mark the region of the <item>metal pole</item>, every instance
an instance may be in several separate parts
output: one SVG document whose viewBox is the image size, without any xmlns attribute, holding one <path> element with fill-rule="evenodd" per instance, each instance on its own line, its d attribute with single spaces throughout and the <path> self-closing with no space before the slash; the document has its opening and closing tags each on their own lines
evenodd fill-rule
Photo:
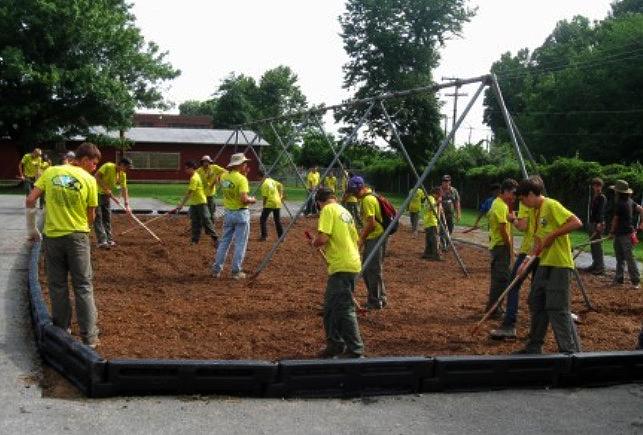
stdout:
<svg viewBox="0 0 643 435">
<path fill-rule="evenodd" d="M 232 132 L 228 138 L 218 152 L 213 159 L 213 160 L 216 164 L 217 159 L 219 158 L 223 151 L 229 143 L 235 133 L 235 131 L 232 131 Z"/>
<path fill-rule="evenodd" d="M 300 207 L 296 214 L 282 234 L 264 258 L 251 278 L 255 279 L 267 266 L 277 250 L 299 217 L 303 212 L 307 202 L 311 200 L 316 192 L 314 188 L 313 190 L 308 196 L 305 202 Z M 339 157 L 345 150 L 348 145 L 353 141 L 359 130 L 371 112 L 376 102 L 372 102 L 360 119 L 358 123 L 354 128 L 349 136 L 345 137 L 338 153 L 324 173 L 325 176 L 330 168 L 335 164 Z"/>
<path fill-rule="evenodd" d="M 437 160 L 455 135 L 457 130 L 469 112 L 475 102 L 486 85 L 486 81 L 483 81 L 472 98 L 467 105 L 464 111 L 455 125 L 456 129 L 452 130 L 444 140 L 412 189 L 414 191 L 418 189 L 428 176 L 435 165 Z M 379 239 L 369 256 L 364 260 L 360 274 L 361 276 L 375 256 L 387 237 L 389 236 L 393 228 L 399 221 L 402 214 L 406 211 L 411 200 L 410 194 L 403 203 L 399 211 L 396 215 L 393 221 L 385 230 L 383 234 Z"/>
<path fill-rule="evenodd" d="M 249 148 L 257 159 L 260 165 L 260 170 L 267 176 L 265 169 L 266 169 L 260 157 L 251 145 L 260 136 L 256 133 L 255 132 L 255 137 L 246 148 L 247 149 Z M 288 213 L 291 219 L 293 217 L 292 213 L 288 206 L 284 201 L 283 203 L 284 207 Z M 241 133 L 248 142 L 247 138 L 242 130 Z M 257 189 L 257 190 L 260 189 L 261 184 L 260 183 Z M 245 149 L 244 152 L 245 154 Z"/>
<path fill-rule="evenodd" d="M 537 169 L 536 162 L 522 135 L 521 134 L 513 117 L 512 118 L 510 114 L 510 117 L 514 131 L 516 134 L 529 160 L 534 168 L 534 171 L 538 172 Z"/>
<path fill-rule="evenodd" d="M 325 141 L 331 150 L 333 154 L 334 157 L 338 157 L 337 161 L 341 171 L 342 171 L 342 178 L 346 173 L 346 172 L 345 168 L 335 150 L 335 147 L 327 137 L 323 128 L 318 118 L 315 118 L 315 124 L 321 133 L 324 138 Z M 323 180 L 320 180 L 320 184 L 321 182 Z"/>
<path fill-rule="evenodd" d="M 492 89 L 501 108 L 505 122 L 510 134 L 511 140 L 513 144 L 516 151 L 517 156 L 519 160 L 520 167 L 524 177 L 527 178 L 528 176 L 524 161 L 522 157 L 513 127 L 509 113 L 506 106 L 495 74 L 491 74 L 491 79 Z"/>
<path fill-rule="evenodd" d="M 303 188 L 307 188 L 305 180 L 303 178 L 297 169 L 297 167 L 293 159 L 292 158 L 291 154 L 286 151 L 286 153 L 285 154 L 289 162 L 293 167 L 297 176 L 302 184 Z M 273 132 L 277 138 L 279 143 L 281 147 L 285 150 L 286 148 L 280 136 L 276 130 L 273 123 L 269 124 Z"/>
<path fill-rule="evenodd" d="M 383 101 L 380 101 L 380 105 L 387 121 L 388 122 L 394 137 L 398 143 L 401 151 L 417 181 L 420 177 L 405 147 L 402 142 L 397 129 L 389 115 L 384 105 Z M 468 277 L 469 274 L 463 261 L 459 255 L 452 241 L 447 229 L 445 228 L 441 219 L 440 219 L 436 209 L 429 200 L 429 193 L 422 182 L 421 188 L 426 196 L 428 205 L 431 209 L 431 211 L 436 217 L 439 223 L 440 228 L 446 235 L 455 256 L 464 274 Z M 414 195 L 416 190 L 415 189 L 411 192 L 411 196 Z"/>
<path fill-rule="evenodd" d="M 487 83 L 490 78 L 490 74 L 466 79 L 457 79 L 448 83 L 434 84 L 401 91 L 383 93 L 377 96 L 360 99 L 350 100 L 339 104 L 317 108 L 305 110 L 275 117 L 265 118 L 237 125 L 238 127 L 278 120 L 295 118 L 304 115 L 321 114 L 330 111 L 332 111 L 347 107 L 370 104 L 377 101 L 398 98 L 428 92 L 435 92 L 439 90 L 454 87 L 460 87 L 467 84 L 484 82 L 482 83 Z"/>
</svg>

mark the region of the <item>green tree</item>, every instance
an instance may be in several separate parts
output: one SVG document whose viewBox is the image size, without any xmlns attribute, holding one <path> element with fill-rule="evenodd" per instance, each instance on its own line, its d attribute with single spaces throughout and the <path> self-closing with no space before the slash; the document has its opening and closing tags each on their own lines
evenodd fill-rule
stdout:
<svg viewBox="0 0 643 435">
<path fill-rule="evenodd" d="M 217 102 L 216 98 L 204 101 L 192 100 L 188 100 L 180 104 L 178 108 L 181 115 L 186 115 L 190 116 L 199 115 L 213 116 Z"/>
<path fill-rule="evenodd" d="M 87 132 L 90 126 L 99 125 L 112 129 L 130 126 L 135 107 L 166 108 L 160 89 L 161 83 L 180 75 L 165 59 L 166 54 L 154 43 L 145 41 L 137 27 L 129 4 L 123 0 L 4 0 L 0 5 L 0 135 L 11 137 L 24 148 L 33 147 L 35 143 Z"/>
<path fill-rule="evenodd" d="M 612 3 L 612 8 L 611 15 L 614 17 L 621 17 L 627 14 L 634 13 L 643 13 L 643 0 L 619 0 Z"/>
<path fill-rule="evenodd" d="M 257 110 L 255 104 L 257 97 L 257 85 L 255 80 L 251 77 L 240 74 L 231 73 L 222 83 L 219 87 L 216 93 L 217 101 L 214 112 L 213 123 L 215 128 L 232 128 L 247 123 L 256 118 Z"/>
<path fill-rule="evenodd" d="M 450 38 L 458 36 L 464 24 L 475 12 L 466 8 L 464 0 L 348 0 L 345 13 L 340 17 L 344 47 L 350 59 L 344 67 L 344 88 L 354 91 L 354 98 L 369 97 L 389 91 L 395 91 L 433 84 L 432 70 L 438 65 L 440 57 L 438 50 Z M 439 109 L 435 94 L 424 94 L 387 102 L 388 109 L 404 143 L 414 160 L 423 160 L 430 152 L 435 150 L 441 136 Z M 377 107 L 370 116 L 370 135 L 387 138 L 388 132 L 384 116 Z M 365 108 L 348 108 L 337 113 L 336 118 L 350 126 L 355 125 Z"/>
</svg>

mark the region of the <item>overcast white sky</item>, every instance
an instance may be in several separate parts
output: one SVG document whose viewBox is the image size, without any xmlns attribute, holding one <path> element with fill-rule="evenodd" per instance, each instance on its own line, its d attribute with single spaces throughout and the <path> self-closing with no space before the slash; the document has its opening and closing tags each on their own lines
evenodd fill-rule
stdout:
<svg viewBox="0 0 643 435">
<path fill-rule="evenodd" d="M 168 50 L 171 63 L 182 71 L 181 76 L 170 83 L 165 96 L 176 104 L 191 99 L 203 100 L 209 98 L 224 77 L 233 71 L 259 79 L 263 72 L 282 64 L 290 66 L 298 76 L 301 88 L 311 103 L 335 104 L 347 98 L 349 94 L 342 89 L 342 66 L 347 60 L 339 33 L 338 16 L 344 12 L 345 0 L 239 0 L 231 1 L 183 0 L 133 0 L 133 11 L 146 39 L 158 43 L 163 50 Z M 595 20 L 605 18 L 612 0 L 470 0 L 469 5 L 478 7 L 478 13 L 464 28 L 462 38 L 449 41 L 442 51 L 441 65 L 435 73 L 435 79 L 440 80 L 442 76 L 472 77 L 485 74 L 503 52 L 539 46 L 554 28 L 556 22 L 580 14 Z M 458 143 L 466 141 L 471 133 L 474 141 L 487 137 L 490 133 L 482 123 L 482 106 L 480 98 L 458 134 Z M 444 97 L 443 112 L 451 116 L 453 99 Z M 465 108 L 467 96 L 458 101 L 458 108 Z M 472 95 L 476 88 L 472 86 L 461 91 Z"/>
</svg>

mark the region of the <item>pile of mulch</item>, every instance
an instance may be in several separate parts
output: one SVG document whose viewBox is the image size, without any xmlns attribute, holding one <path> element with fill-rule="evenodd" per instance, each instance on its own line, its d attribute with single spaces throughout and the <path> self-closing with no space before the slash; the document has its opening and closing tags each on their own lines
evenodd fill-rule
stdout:
<svg viewBox="0 0 643 435">
<path fill-rule="evenodd" d="M 316 219 L 303 219 L 294 227 L 268 267 L 253 284 L 230 279 L 229 260 L 221 280 L 213 278 L 210 271 L 215 249 L 207 236 L 196 246 L 190 246 L 189 221 L 184 217 L 165 218 L 150 224 L 164 242 L 159 245 L 143 230 L 136 230 L 122 237 L 117 235 L 133 224 L 123 216 L 115 216 L 114 228 L 118 246 L 108 251 L 93 249 L 94 288 L 101 332 L 99 353 L 106 358 L 230 359 L 257 359 L 314 358 L 324 344 L 321 310 L 326 279 L 326 268 L 320 255 L 305 242 L 304 230 L 315 230 Z M 487 249 L 461 244 L 457 246 L 471 275 L 466 279 L 451 253 L 444 262 L 428 262 L 420 258 L 424 237 L 413 238 L 404 226 L 390 240 L 384 270 L 389 306 L 382 310 L 359 314 L 358 318 L 367 356 L 470 354 L 507 354 L 522 347 L 528 330 L 525 285 L 522 290 L 517 341 L 501 342 L 489 339 L 487 332 L 498 324 L 490 320 L 473 336 L 470 330 L 483 314 L 489 287 L 488 256 Z M 643 293 L 639 290 L 610 286 L 610 277 L 582 275 L 589 295 L 598 312 L 587 311 L 577 288 L 573 286 L 572 310 L 581 317 L 579 329 L 584 351 L 628 350 L 634 347 L 643 316 Z M 274 228 L 268 242 L 258 242 L 258 223 L 253 220 L 245 267 L 251 273 L 274 243 Z M 361 281 L 357 287 L 357 300 L 364 304 L 366 297 L 365 286 Z M 556 348 L 551 330 L 544 350 L 555 353 Z"/>
</svg>

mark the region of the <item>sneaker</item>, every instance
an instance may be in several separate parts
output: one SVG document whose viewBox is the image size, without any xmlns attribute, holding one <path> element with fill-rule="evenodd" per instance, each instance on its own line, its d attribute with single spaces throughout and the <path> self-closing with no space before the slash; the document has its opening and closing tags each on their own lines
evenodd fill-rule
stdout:
<svg viewBox="0 0 643 435">
<path fill-rule="evenodd" d="M 110 246 L 108 242 L 101 242 L 103 243 L 98 243 L 98 248 L 101 249 L 110 249 Z"/>
<path fill-rule="evenodd" d="M 115 247 L 117 245 L 115 241 L 111 240 L 108 243 L 110 247 Z"/>
<path fill-rule="evenodd" d="M 95 350 L 100 343 L 100 340 L 97 338 L 95 338 L 92 340 L 83 339 L 83 343 L 89 347 Z"/>
<path fill-rule="evenodd" d="M 632 289 L 636 290 L 640 289 L 640 283 L 633 283 L 632 285 Z"/>
<path fill-rule="evenodd" d="M 515 327 L 509 326 L 504 326 L 504 325 L 499 328 L 490 331 L 490 337 L 493 339 L 503 340 L 504 339 L 516 339 L 516 331 Z"/>
<path fill-rule="evenodd" d="M 246 274 L 242 271 L 240 271 L 232 274 L 232 278 L 236 280 L 241 280 L 246 278 Z"/>
</svg>

